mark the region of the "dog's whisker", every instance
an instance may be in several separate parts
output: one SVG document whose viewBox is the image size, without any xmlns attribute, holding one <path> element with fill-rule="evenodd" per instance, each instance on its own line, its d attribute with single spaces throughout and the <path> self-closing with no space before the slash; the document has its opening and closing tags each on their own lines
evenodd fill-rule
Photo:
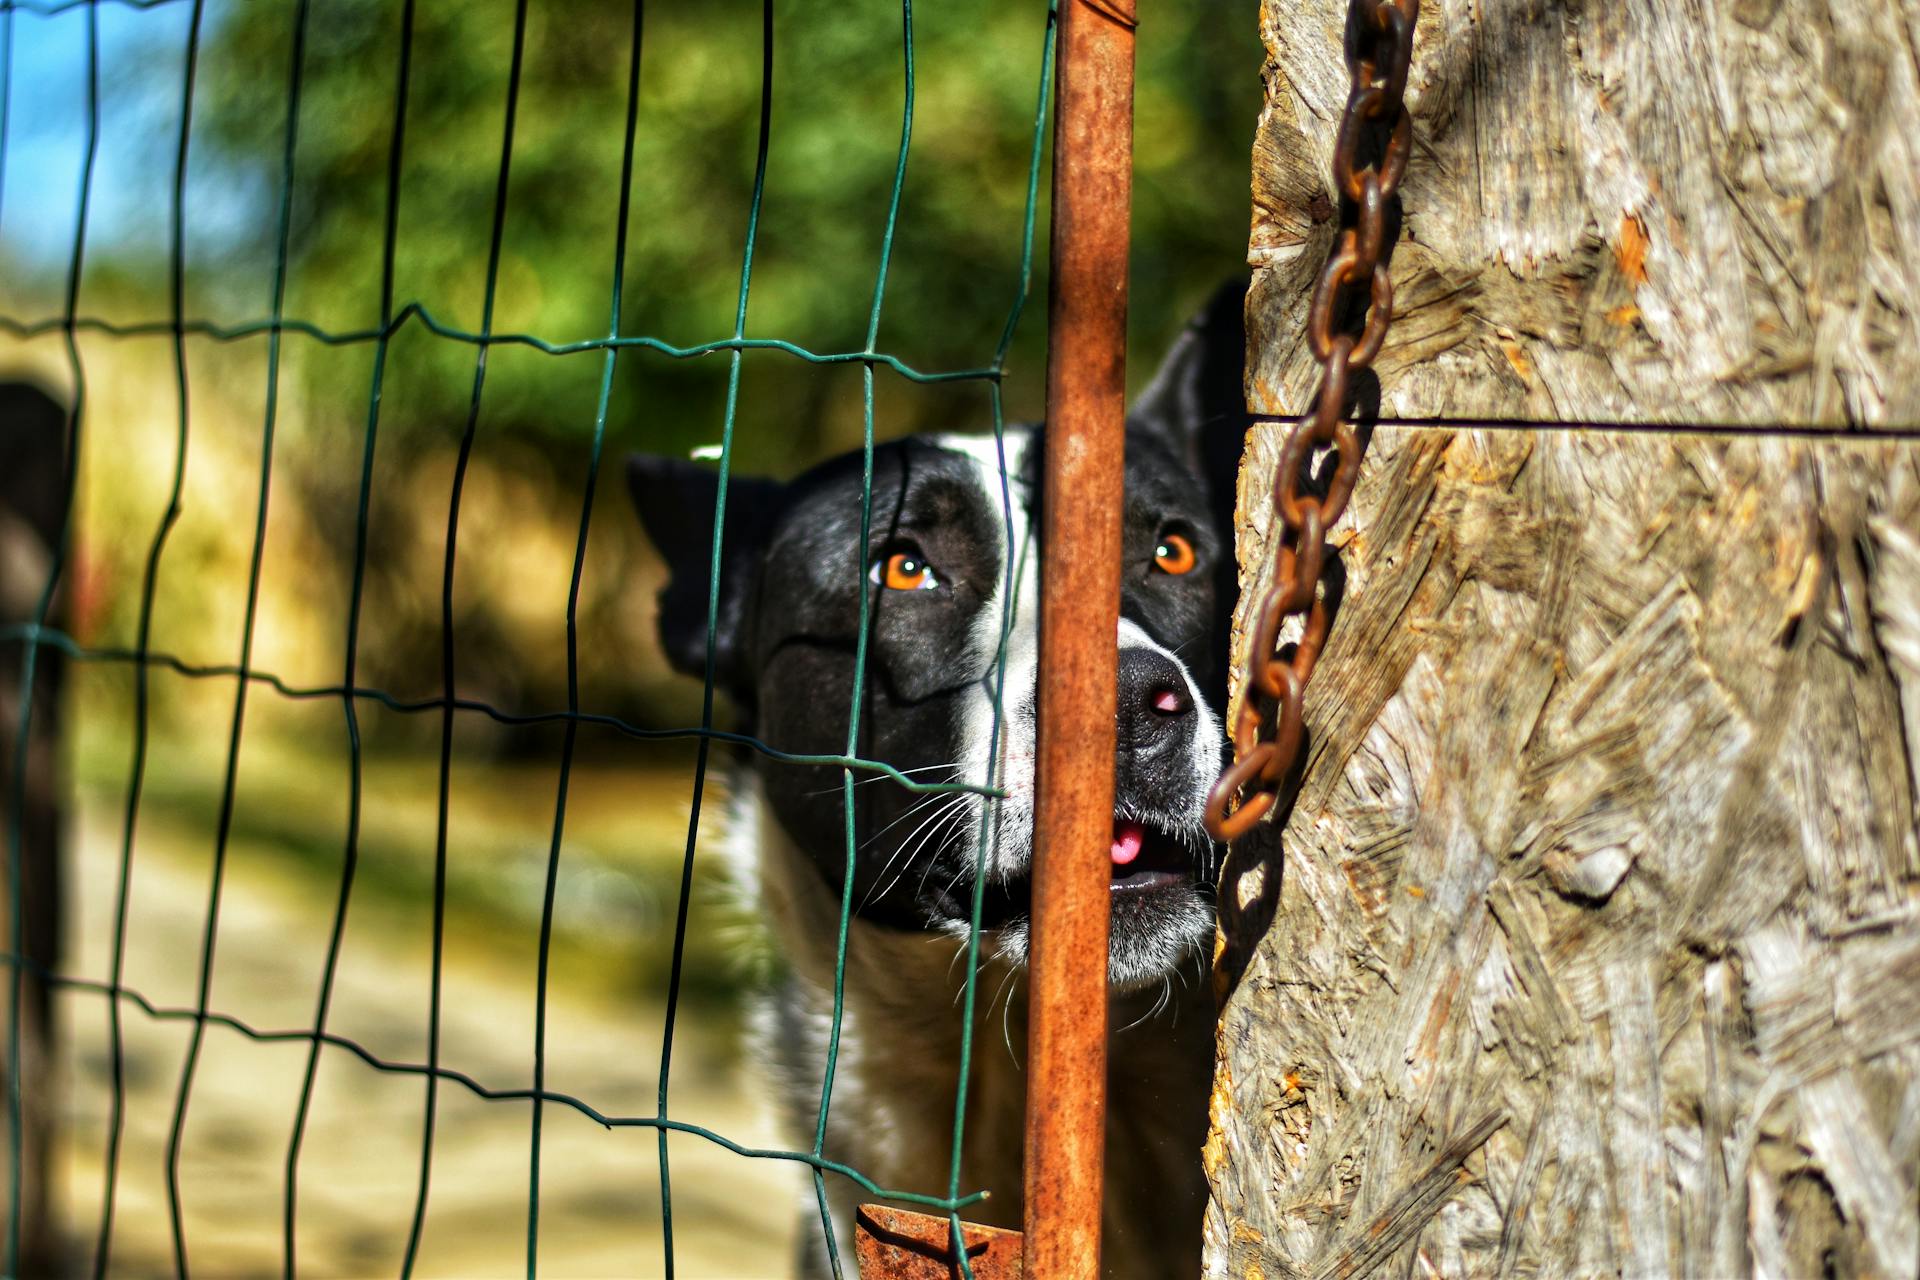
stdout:
<svg viewBox="0 0 1920 1280">
<path fill-rule="evenodd" d="M 905 854 L 907 845 L 904 839 L 883 866 L 875 878 L 876 884 Z M 885 889 L 877 888 L 869 891 L 857 910 L 862 911 L 876 898 L 892 887 L 890 883 Z M 919 827 L 909 834 L 908 839 L 939 818 L 940 814 L 936 812 L 927 816 Z"/>
<path fill-rule="evenodd" d="M 997 877 L 1003 884 L 1011 881 L 1012 875 L 1011 870 L 1000 864 L 1001 860 L 991 855 L 1000 848 L 1000 813 L 997 808 L 987 811 L 992 817 L 983 816 L 982 820 L 991 823 L 985 834 L 989 854 L 984 865 L 985 873 L 990 877 Z M 977 850 L 977 846 L 968 850 L 968 855 L 954 875 L 947 883 L 943 891 L 950 895 L 962 879 L 970 875 L 974 869 L 974 854 Z M 934 868 L 931 861 L 922 877 L 920 890 L 924 892 L 927 877 L 931 875 Z"/>
<path fill-rule="evenodd" d="M 971 938 L 971 927 L 956 935 L 956 945 L 954 954 L 950 961 L 947 972 L 948 981 L 952 980 L 954 967 L 967 952 Z M 953 1003 L 957 1008 L 964 993 L 964 985 L 954 995 Z"/>
<path fill-rule="evenodd" d="M 963 867 L 960 871 L 956 872 L 952 878 L 948 881 L 942 890 L 943 894 L 951 894 L 958 885 L 961 879 L 967 876 L 971 868 Z M 922 886 L 924 890 L 925 878 L 923 874 Z M 929 875 L 931 870 L 930 866 Z"/>
<path fill-rule="evenodd" d="M 981 971 L 994 960 L 1003 958 L 996 954 L 978 961 L 974 970 L 976 989 Z M 949 980 L 952 976 L 952 968 L 967 951 L 967 938 L 962 936 L 961 943 L 949 968 Z M 957 1009 L 963 1001 L 966 991 L 966 985 L 964 981 L 955 989 L 952 1004 Z M 990 1000 L 985 1017 L 990 1015 L 991 1002 Z"/>
<path fill-rule="evenodd" d="M 991 1019 L 993 1007 L 1000 1001 L 1001 997 L 1008 995 L 1016 971 L 1013 966 L 1008 966 L 1002 979 L 995 989 L 983 1011 L 983 1016 Z"/>
<path fill-rule="evenodd" d="M 905 863 L 893 883 L 871 891 L 861 905 L 861 910 L 876 897 L 888 892 L 912 863 L 913 854 L 908 850 L 919 847 L 914 843 L 917 837 L 924 841 L 923 833 L 938 824 L 945 825 L 966 799 L 965 795 L 944 797 L 946 803 L 938 807 L 904 838 L 876 877 L 876 881 L 883 879 L 895 863 L 905 858 Z M 880 833 L 876 833 L 874 840 L 901 820 L 898 820 Z M 924 804 L 908 812 L 910 814 L 924 808 Z"/>
<path fill-rule="evenodd" d="M 963 796 L 953 804 L 946 807 L 939 813 L 937 823 L 929 837 L 923 839 L 923 843 L 929 843 L 934 838 L 944 839 L 949 832 L 959 823 L 967 818 L 967 805 Z"/>
<path fill-rule="evenodd" d="M 947 884 L 944 891 L 950 894 L 960 880 L 972 870 L 971 849 L 967 858 L 962 864 L 961 868 Z M 920 879 L 916 892 L 924 894 L 928 880 L 936 867 L 937 860 L 929 859 Z"/>
<path fill-rule="evenodd" d="M 885 826 L 867 836 L 861 843 L 860 849 L 869 848 L 888 832 L 926 809 L 957 798 L 964 800 L 964 795 L 956 797 L 951 795 L 935 794 L 918 801 Z"/>
<path fill-rule="evenodd" d="M 907 838 L 889 859 L 876 878 L 881 879 L 898 862 L 903 863 L 891 882 L 869 893 L 868 900 L 888 893 L 898 884 L 915 860 L 922 847 L 934 847 L 961 814 L 958 806 L 950 805 L 931 816 Z"/>
<path fill-rule="evenodd" d="M 1150 1010 L 1110 1034 L 1116 1035 L 1123 1034 L 1147 1021 L 1152 1015 L 1152 1011 Z"/>
<path fill-rule="evenodd" d="M 1007 977 L 1003 983 L 999 994 L 1005 997 L 1002 1003 L 1002 1017 L 1003 1041 L 1007 1049 L 1008 1054 L 1016 1069 L 1020 1069 L 1020 1062 L 1012 1041 L 1010 1023 L 1011 998 L 1014 984 L 1019 972 L 1016 966 L 1009 965 Z"/>
<path fill-rule="evenodd" d="M 947 831 L 966 817 L 968 811 L 967 796 L 952 797 L 951 802 L 935 811 L 913 834 L 919 837 L 917 843 L 912 836 L 901 841 L 903 851 L 911 844 L 912 850 L 908 855 L 898 875 L 904 875 L 922 847 L 930 845 L 935 838 L 943 838 Z M 889 860 L 888 867 L 901 856 L 897 850 L 894 858 Z"/>
<path fill-rule="evenodd" d="M 884 826 L 868 835 L 861 843 L 861 849 L 870 848 L 889 832 L 904 823 L 930 809 L 937 809 L 944 801 L 952 798 L 935 795 L 917 802 Z"/>
<path fill-rule="evenodd" d="M 1152 1006 L 1144 1013 L 1131 1022 L 1122 1027 L 1115 1034 L 1123 1033 L 1151 1020 L 1164 1011 L 1171 999 L 1172 990 L 1170 978 L 1163 974 L 1161 994 Z"/>
<path fill-rule="evenodd" d="M 958 964 L 961 957 L 967 952 L 967 938 L 963 936 L 958 939 L 953 955 L 950 960 L 946 975 L 949 982 L 952 980 L 954 967 Z M 957 1005 L 959 998 L 957 994 L 954 1001 Z"/>
</svg>

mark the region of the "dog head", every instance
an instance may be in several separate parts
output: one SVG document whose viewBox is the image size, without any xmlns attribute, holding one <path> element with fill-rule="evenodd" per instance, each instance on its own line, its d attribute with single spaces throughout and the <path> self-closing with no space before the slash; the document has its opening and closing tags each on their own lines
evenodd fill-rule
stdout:
<svg viewBox="0 0 1920 1280">
<path fill-rule="evenodd" d="M 760 790 L 787 839 L 838 898 L 850 865 L 855 913 L 879 926 L 967 934 L 979 867 L 985 923 L 1003 957 L 1024 960 L 1032 851 L 1040 504 L 1073 498 L 1041 492 L 1042 428 L 1023 427 L 990 436 L 926 435 L 875 447 L 868 535 L 862 540 L 863 460 L 858 452 L 831 460 L 787 484 L 735 478 L 727 486 L 718 593 L 710 593 L 717 474 L 679 459 L 635 455 L 628 480 L 643 523 L 669 565 L 658 624 L 669 661 L 686 674 L 711 676 L 738 707 L 747 730 L 781 753 L 838 756 L 847 751 L 857 672 L 863 661 L 856 754 L 889 764 L 917 782 L 999 784 L 1006 797 L 992 802 L 974 791 L 924 795 L 869 773 L 855 776 L 850 829 L 840 769 L 760 760 Z M 1241 287 L 1225 289 L 1185 334 L 1128 418 L 1112 856 L 1111 983 L 1123 991 L 1153 982 L 1212 937 L 1212 850 L 1200 821 L 1204 797 L 1222 761 L 1226 617 L 1234 582 L 1231 548 L 1232 467 L 1243 435 Z M 862 598 L 869 613 L 864 654 L 860 643 Z"/>
</svg>

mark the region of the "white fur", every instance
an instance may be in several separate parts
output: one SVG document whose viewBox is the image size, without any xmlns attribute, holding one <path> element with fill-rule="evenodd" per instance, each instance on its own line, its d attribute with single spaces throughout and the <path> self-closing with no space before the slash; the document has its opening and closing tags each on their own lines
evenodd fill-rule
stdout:
<svg viewBox="0 0 1920 1280">
<path fill-rule="evenodd" d="M 1033 858 L 1040 571 L 1019 476 L 1033 435 L 1024 429 L 1006 434 L 1006 471 L 1012 504 L 998 530 L 1002 565 L 1012 565 L 1013 601 L 1011 631 L 1007 634 L 997 742 L 992 679 L 975 686 L 962 713 L 960 779 L 997 784 L 1007 794 L 990 807 L 983 796 L 970 801 L 972 833 L 977 840 L 983 823 L 994 822 L 985 865 L 989 879 L 1004 883 L 1026 874 Z M 1192 786 L 1186 795 L 1162 797 L 1163 813 L 1173 834 L 1200 854 L 1210 848 L 1202 820 L 1207 788 L 1217 770 L 1221 728 L 1185 662 L 1124 617 L 1117 628 L 1118 649 L 1148 649 L 1165 657 L 1178 669 L 1197 719 L 1190 741 Z M 1182 938 L 1169 939 L 1165 947 L 1131 946 L 1117 938 L 1110 978 L 1122 990 L 1137 990 L 1155 985 L 1168 966 L 1181 963 L 1185 937 L 1197 941 L 1211 935 L 1211 908 L 1197 899 L 1189 905 Z M 1007 574 L 1003 573 L 979 612 L 969 639 L 976 668 L 992 671 L 1006 625 Z M 954 435 L 937 438 L 942 447 L 970 456 L 981 470 L 981 484 L 1000 507 L 1001 477 L 999 453 L 992 437 Z M 1028 940 L 1024 922 L 1002 932 L 997 954 L 1023 963 Z M 951 936 L 965 939 L 966 924 L 956 921 L 947 928 Z M 1011 556 L 1006 537 L 1011 526 Z"/>
</svg>

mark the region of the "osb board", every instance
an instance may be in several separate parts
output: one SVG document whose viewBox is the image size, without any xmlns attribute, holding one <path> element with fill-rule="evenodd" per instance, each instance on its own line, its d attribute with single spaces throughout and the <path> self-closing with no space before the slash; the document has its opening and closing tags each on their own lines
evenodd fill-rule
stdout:
<svg viewBox="0 0 1920 1280">
<path fill-rule="evenodd" d="M 1223 977 L 1233 984 L 1219 1033 L 1205 1261 L 1210 1275 L 1706 1275 L 1912 1275 L 1920 1264 L 1920 865 L 1912 742 L 1920 732 L 1920 442 L 1547 431 L 1383 428 L 1373 433 L 1355 505 L 1337 536 L 1346 596 L 1309 697 L 1310 753 L 1283 849 L 1239 847 L 1223 883 Z M 1256 514 L 1281 435 L 1258 430 L 1243 477 L 1243 508 Z M 1263 520 L 1245 529 L 1251 547 L 1271 549 Z"/>
<path fill-rule="evenodd" d="M 1635 0 L 1422 0 L 1408 93 L 1417 139 L 1401 192 L 1405 224 L 1392 258 L 1397 318 L 1379 366 L 1389 414 L 1524 417 L 1551 420 L 1916 425 L 1920 413 L 1920 0 Z M 1300 342 L 1309 291 L 1338 227 L 1326 170 L 1349 79 L 1341 48 L 1347 0 L 1261 0 L 1265 92 L 1252 155 L 1250 398 L 1260 412 L 1300 413 L 1314 370 Z"/>
<path fill-rule="evenodd" d="M 1204 1256 L 1209 1275 L 1916 1274 L 1920 1256 L 1920 880 L 1913 747 L 1920 725 L 1920 446 L 1896 430 L 1920 424 L 1920 0 L 1732 0 L 1729 4 L 1425 0 L 1409 85 L 1416 137 L 1393 262 L 1397 320 L 1362 401 L 1382 418 L 1741 425 L 1750 435 L 1381 427 L 1373 433 L 1353 507 L 1333 536 L 1342 604 L 1307 702 L 1310 747 L 1287 823 L 1237 848 L 1223 878 L 1220 1057 L 1207 1159 L 1213 1186 Z M 1266 413 L 1299 412 L 1316 376 L 1301 340 L 1307 296 L 1339 223 L 1325 169 L 1346 87 L 1343 0 L 1262 0 L 1266 93 L 1254 149 L 1248 401 Z M 1270 570 L 1277 539 L 1267 500 L 1281 436 L 1257 430 L 1241 476 L 1242 624 Z M 1780 422 L 1836 429 L 1822 438 L 1763 434 Z"/>
</svg>

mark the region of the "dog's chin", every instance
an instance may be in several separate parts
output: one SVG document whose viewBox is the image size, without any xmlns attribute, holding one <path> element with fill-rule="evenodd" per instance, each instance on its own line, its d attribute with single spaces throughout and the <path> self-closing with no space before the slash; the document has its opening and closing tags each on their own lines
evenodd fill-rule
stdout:
<svg viewBox="0 0 1920 1280">
<path fill-rule="evenodd" d="M 1154 986 L 1197 955 L 1204 956 L 1213 938 L 1215 917 L 1210 895 L 1191 880 L 1153 890 L 1154 900 L 1114 898 L 1110 927 L 1109 950 L 1109 985 L 1114 994 L 1122 994 Z"/>
<path fill-rule="evenodd" d="M 1215 916 L 1211 887 L 1202 878 L 1203 862 L 1174 828 L 1151 819 L 1135 825 L 1145 828 L 1139 852 L 1129 863 L 1113 865 L 1110 879 L 1109 986 L 1114 995 L 1126 994 L 1156 986 L 1197 955 L 1204 956 L 1213 939 Z M 991 932 L 991 954 L 1020 969 L 1027 965 L 1030 941 L 1030 879 L 1025 873 L 1005 880 L 992 880 L 983 907 L 983 927 Z M 948 928 L 964 938 L 969 921 L 955 918 Z"/>
</svg>

